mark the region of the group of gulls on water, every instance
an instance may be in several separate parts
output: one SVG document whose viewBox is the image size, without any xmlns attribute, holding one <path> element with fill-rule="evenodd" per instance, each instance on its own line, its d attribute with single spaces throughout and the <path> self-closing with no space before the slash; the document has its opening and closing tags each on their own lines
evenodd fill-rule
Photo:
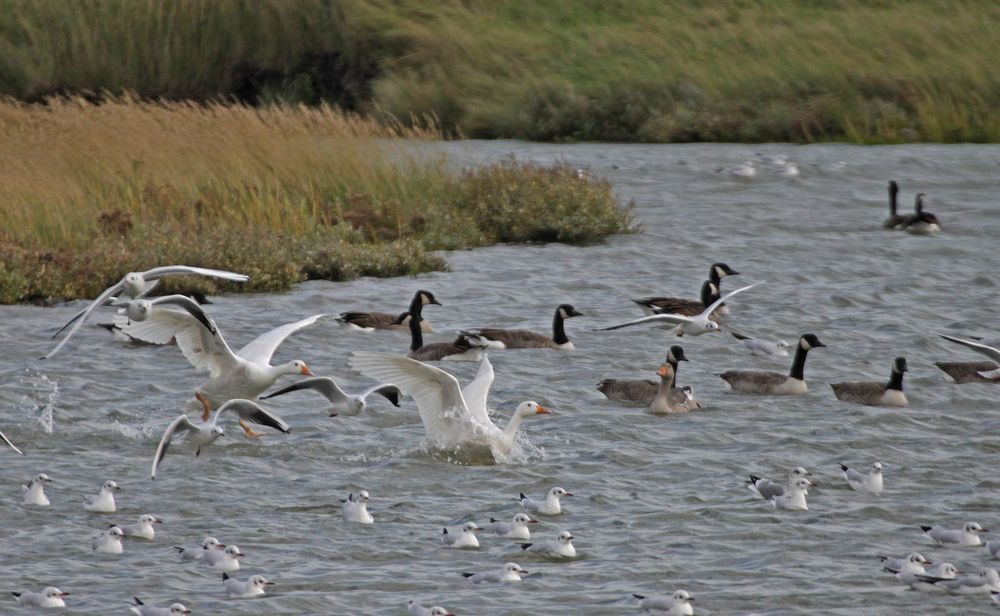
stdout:
<svg viewBox="0 0 1000 616">
<path fill-rule="evenodd" d="M 174 344 L 194 367 L 208 372 L 208 380 L 197 388 L 184 413 L 169 422 L 154 452 L 150 475 L 154 480 L 172 443 L 183 439 L 196 456 L 225 434 L 225 425 L 234 420 L 250 439 L 263 435 L 252 424 L 287 433 L 290 425 L 259 402 L 298 391 L 314 391 L 329 400 L 329 416 L 362 414 L 374 394 L 399 407 L 405 395 L 414 399 L 430 446 L 443 450 L 482 449 L 501 459 L 516 446 L 515 439 L 523 420 L 553 412 L 532 399 L 521 402 L 503 428 L 490 419 L 487 400 L 495 376 L 486 351 L 493 349 L 574 349 L 565 329 L 565 320 L 583 315 L 569 303 L 555 307 L 551 336 L 521 329 L 464 328 L 452 342 L 424 343 L 423 335 L 435 331 L 422 314 L 427 306 L 442 305 L 429 290 L 417 290 L 406 312 L 395 313 L 350 311 L 334 317 L 345 327 L 365 332 L 380 330 L 409 332 L 411 343 L 407 356 L 361 351 L 352 352 L 347 365 L 378 382 L 360 394 L 345 393 L 331 377 L 314 375 L 302 359 L 272 366 L 272 355 L 289 336 L 333 314 L 315 314 L 264 333 L 234 352 L 215 322 L 196 299 L 182 295 L 148 297 L 163 277 L 178 275 L 205 276 L 238 283 L 249 279 L 244 274 L 189 266 L 167 266 L 129 274 L 102 293 L 55 334 L 67 333 L 44 359 L 54 356 L 100 306 L 116 308 L 112 328 L 129 339 L 155 345 Z M 698 336 L 721 331 L 732 298 L 765 282 L 756 282 L 722 294 L 722 279 L 739 273 L 724 263 L 713 263 L 698 298 L 648 297 L 633 300 L 648 316 L 601 328 L 600 332 L 641 325 L 666 325 L 675 336 Z M 550 540 L 530 542 L 534 516 L 562 515 L 561 499 L 573 494 L 555 486 L 539 501 L 522 494 L 517 499 L 525 510 L 507 521 L 491 518 L 489 527 L 470 521 L 457 528 L 441 528 L 440 541 L 446 548 L 477 549 L 480 532 L 515 541 L 525 551 L 561 561 L 578 557 L 572 533 L 563 529 Z M 732 369 L 719 375 L 735 393 L 793 396 L 807 392 L 804 369 L 808 351 L 825 346 L 814 333 L 803 333 L 795 343 L 765 341 L 731 330 L 733 337 L 753 356 L 786 357 L 795 349 L 789 373 Z M 609 399 L 643 405 L 651 415 L 687 412 L 702 408 L 691 387 L 677 387 L 678 365 L 687 359 L 681 346 L 672 344 L 657 371 L 658 380 L 602 379 L 597 389 Z M 966 592 L 989 591 L 1000 594 L 1000 579 L 993 568 L 965 576 L 947 562 L 928 572 L 928 561 L 916 552 L 902 558 L 883 557 L 883 568 L 913 588 Z M 241 580 L 228 575 L 240 569 L 241 550 L 208 536 L 195 547 L 175 547 L 182 561 L 199 561 L 222 574 L 222 593 L 231 599 L 264 595 L 273 582 L 258 574 Z M 903 357 L 893 359 L 888 381 L 831 383 L 835 396 L 841 400 L 874 406 L 906 406 L 901 384 L 908 365 Z M 749 490 L 779 510 L 806 510 L 808 489 L 815 485 L 806 469 L 797 466 L 783 482 L 749 475 Z M 161 518 L 145 513 L 133 524 L 111 524 L 92 540 L 93 552 L 121 555 L 127 538 L 154 540 Z M 884 227 L 926 233 L 941 230 L 936 217 L 922 209 L 924 197 L 918 194 L 916 214 L 908 217 L 896 214 L 897 183 L 890 182 L 890 205 L 893 216 Z M 978 381 L 1000 382 L 1000 366 L 992 362 L 938 363 L 958 383 Z M 635 594 L 641 610 L 680 615 L 693 614 L 693 598 L 683 589 L 659 598 Z M 866 473 L 842 464 L 841 472 L 851 489 L 875 495 L 883 491 L 882 464 L 875 462 Z M 981 545 L 979 524 L 970 521 L 961 529 L 922 527 L 937 544 Z M 516 582 L 529 572 L 513 561 L 494 568 L 461 574 L 476 583 Z M 376 520 L 367 509 L 371 494 L 364 490 L 350 493 L 341 505 L 345 522 L 371 524 Z M 86 512 L 114 514 L 119 485 L 110 479 L 82 502 Z M 51 586 L 39 592 L 13 592 L 19 605 L 62 608 L 67 593 Z M 51 505 L 44 489 L 53 480 L 42 472 L 24 486 L 23 505 L 43 507 Z M 475 377 L 463 387 L 454 376 L 427 361 L 479 361 Z M 190 614 L 182 603 L 155 608 L 134 597 L 131 611 L 142 616 Z M 941 336 L 1000 362 L 1000 350 L 980 340 Z M 411 615 L 446 616 L 448 610 L 411 601 L 406 608 Z M 283 375 L 308 377 L 267 393 Z M 993 556 L 1000 554 L 1000 541 L 986 544 Z M 1 433 L 0 438 L 17 453 L 23 453 Z"/>
</svg>

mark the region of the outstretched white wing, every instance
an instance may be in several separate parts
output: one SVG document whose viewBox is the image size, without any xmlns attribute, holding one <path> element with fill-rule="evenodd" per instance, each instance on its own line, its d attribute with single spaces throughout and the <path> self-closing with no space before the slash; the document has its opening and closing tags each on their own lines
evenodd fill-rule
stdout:
<svg viewBox="0 0 1000 616">
<path fill-rule="evenodd" d="M 300 330 L 313 324 L 321 318 L 332 315 L 326 313 L 320 313 L 298 321 L 280 326 L 259 336 L 236 352 L 238 356 L 251 362 L 268 364 L 277 348 L 282 344 L 287 337 Z"/>
<path fill-rule="evenodd" d="M 260 425 L 266 426 L 287 434 L 290 430 L 289 425 L 281 418 L 251 400 L 243 399 L 232 399 L 225 403 L 215 411 L 213 423 L 218 424 L 224 413 L 230 412 L 238 415 L 240 419 Z"/>
<path fill-rule="evenodd" d="M 945 339 L 967 347 L 975 351 L 996 361 L 1000 362 L 1000 349 L 995 348 L 981 343 L 962 339 L 939 333 L 938 335 Z"/>
<path fill-rule="evenodd" d="M 649 323 L 669 323 L 680 324 L 692 322 L 692 318 L 681 315 L 673 314 L 657 314 L 645 317 L 603 328 L 600 328 L 595 331 L 608 331 L 640 324 Z"/>
<path fill-rule="evenodd" d="M 221 270 L 180 265 L 173 265 L 153 268 L 142 273 L 143 278 L 148 281 L 160 278 L 169 275 L 180 275 L 189 274 L 217 278 L 239 282 L 245 282 L 249 280 L 249 276 L 242 274 Z"/>
<path fill-rule="evenodd" d="M 15 451 L 19 454 L 24 455 L 22 451 L 17 448 L 1 431 L 0 433 L 0 439 Z"/>
<path fill-rule="evenodd" d="M 346 395 L 336 384 L 331 377 L 314 377 L 313 378 L 303 379 L 265 395 L 259 397 L 262 400 L 272 398 L 290 392 L 311 389 L 316 391 L 325 397 L 333 404 L 345 404 L 349 401 Z"/>
<path fill-rule="evenodd" d="M 155 479 L 156 472 L 159 464 L 165 456 L 173 438 L 179 433 L 186 433 L 190 431 L 197 431 L 198 428 L 192 424 L 186 415 L 180 415 L 174 420 L 169 425 L 162 436 L 158 445 L 151 468 L 151 479 Z"/>
<path fill-rule="evenodd" d="M 700 316 L 707 318 L 711 313 L 729 298 L 737 294 L 754 287 L 765 282 L 764 280 L 736 289 L 725 294 L 720 297 L 703 311 Z"/>
<path fill-rule="evenodd" d="M 54 349 L 40 359 L 48 359 L 57 353 L 65 344 L 79 329 L 90 315 L 97 307 L 102 306 L 110 302 L 112 297 L 120 292 L 123 288 L 124 282 L 124 278 L 117 283 L 106 289 L 80 313 L 77 313 L 69 322 L 75 322 L 66 335 L 57 345 Z M 65 324 L 59 331 L 65 330 Z"/>
<path fill-rule="evenodd" d="M 127 317 L 119 315 L 114 318 L 115 325 L 124 333 L 133 338 L 156 344 L 166 344 L 173 338 L 184 355 L 195 368 L 208 370 L 213 378 L 234 367 L 239 362 L 218 330 L 213 333 L 189 312 L 167 308 L 159 308 L 143 321 L 128 321 Z"/>
<path fill-rule="evenodd" d="M 487 403 L 488 394 L 494 380 L 494 371 L 486 353 L 483 353 L 479 368 L 474 379 L 467 384 L 462 390 L 462 394 L 474 419 L 484 424 L 490 422 Z"/>
</svg>

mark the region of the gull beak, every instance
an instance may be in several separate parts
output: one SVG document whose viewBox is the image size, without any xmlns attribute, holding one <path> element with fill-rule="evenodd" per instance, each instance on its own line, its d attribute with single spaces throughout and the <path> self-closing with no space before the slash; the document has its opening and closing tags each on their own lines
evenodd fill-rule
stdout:
<svg viewBox="0 0 1000 616">
<path fill-rule="evenodd" d="M 480 527 L 476 527 L 474 530 L 475 532 L 484 531 L 485 529 Z"/>
<path fill-rule="evenodd" d="M 70 596 L 70 593 L 68 592 L 61 592 L 59 596 L 63 597 Z"/>
<path fill-rule="evenodd" d="M 310 370 L 306 364 L 303 364 L 303 365 L 300 372 L 302 375 L 309 376 L 314 376 L 314 375 L 311 370 Z"/>
<path fill-rule="evenodd" d="M 338 413 L 334 411 L 332 411 L 329 413 L 329 417 L 337 417 L 338 415 Z"/>
<path fill-rule="evenodd" d="M 689 602 L 693 602 L 695 599 L 692 597 L 690 597 L 686 600 Z"/>
<path fill-rule="evenodd" d="M 223 549 L 227 547 L 226 544 L 221 544 L 221 543 L 216 545 L 216 549 Z"/>
<path fill-rule="evenodd" d="M 264 584 L 266 586 L 273 586 L 276 584 L 273 582 L 269 581 L 265 581 Z"/>
<path fill-rule="evenodd" d="M 537 524 L 538 522 L 538 520 L 531 519 L 526 522 L 528 524 Z"/>
<path fill-rule="evenodd" d="M 989 532 L 989 530 L 987 529 L 981 529 L 977 532 L 984 532 L 982 533 Z"/>
<path fill-rule="evenodd" d="M 573 496 L 573 493 L 567 492 L 566 491 L 565 496 Z"/>
<path fill-rule="evenodd" d="M 163 522 L 163 520 L 159 518 L 156 518 L 153 523 L 158 524 L 162 524 Z"/>
<path fill-rule="evenodd" d="M 537 406 L 536 414 L 551 414 L 552 412 L 551 410 L 541 405 Z"/>
<path fill-rule="evenodd" d="M 237 558 L 244 557 L 246 554 L 242 552 L 240 552 L 236 554 L 235 553 L 234 558 Z"/>
</svg>

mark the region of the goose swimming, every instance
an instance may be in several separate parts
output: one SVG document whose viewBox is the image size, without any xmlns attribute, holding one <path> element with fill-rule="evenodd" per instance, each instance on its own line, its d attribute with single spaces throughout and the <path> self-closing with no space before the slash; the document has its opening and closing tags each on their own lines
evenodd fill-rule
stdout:
<svg viewBox="0 0 1000 616">
<path fill-rule="evenodd" d="M 903 407 L 908 405 L 908 401 L 903 391 L 903 374 L 908 371 L 905 358 L 897 357 L 893 362 L 889 382 L 854 382 L 834 383 L 830 384 L 838 400 L 851 402 L 871 406 L 886 406 Z"/>
<path fill-rule="evenodd" d="M 889 182 L 888 186 L 890 215 L 883 223 L 883 228 L 888 229 L 896 229 L 906 220 L 907 216 L 897 213 L 897 197 L 899 190 L 897 182 L 893 180 Z"/>
<path fill-rule="evenodd" d="M 433 328 L 428 320 L 422 318 L 422 308 L 427 305 L 441 305 L 430 291 L 418 290 L 412 299 L 407 312 L 399 315 L 380 312 L 364 312 L 354 311 L 342 312 L 335 321 L 352 329 L 368 332 L 376 330 L 409 331 L 409 314 L 419 315 L 421 319 L 421 328 L 424 333 L 433 333 Z"/>
<path fill-rule="evenodd" d="M 804 365 L 809 350 L 819 347 L 825 347 L 814 334 L 808 333 L 800 337 L 790 371 L 788 375 L 771 371 L 728 371 L 718 375 L 730 385 L 732 391 L 742 393 L 785 395 L 805 394 L 808 389 L 804 379 Z"/>
<path fill-rule="evenodd" d="M 466 335 L 483 339 L 490 348 L 507 349 L 542 348 L 571 350 L 575 347 L 566 334 L 564 326 L 564 320 L 570 318 L 584 315 L 569 304 L 560 304 L 555 311 L 552 328 L 553 333 L 551 338 L 545 335 L 522 329 L 512 330 L 489 328 L 473 329 L 461 332 Z"/>
<path fill-rule="evenodd" d="M 690 409 L 688 405 L 688 396 L 681 390 L 676 390 L 683 398 L 679 400 L 674 397 L 675 390 L 673 386 L 674 380 L 674 373 L 669 363 L 663 363 L 658 370 L 660 381 L 657 392 L 652 401 L 644 412 L 656 415 L 688 412 Z"/>
<path fill-rule="evenodd" d="M 597 390 L 604 394 L 609 400 L 631 402 L 639 404 L 648 405 L 653 401 L 659 388 L 659 382 L 647 379 L 604 379 L 597 385 Z M 680 361 L 688 361 L 681 345 L 672 345 L 667 352 L 665 363 L 669 364 L 674 374 L 674 389 L 680 389 L 675 386 Z M 673 399 L 683 402 L 677 394 L 673 394 Z"/>
<path fill-rule="evenodd" d="M 411 335 L 411 343 L 408 357 L 420 361 L 438 361 L 442 360 L 459 361 L 479 361 L 486 343 L 474 336 L 462 333 L 452 342 L 444 342 L 425 344 L 424 345 L 419 316 L 414 316 L 409 321 L 409 327 Z"/>
<path fill-rule="evenodd" d="M 696 315 L 718 298 L 721 292 L 721 280 L 727 276 L 740 275 L 723 261 L 711 264 L 709 272 L 709 279 L 701 286 L 700 300 L 670 297 L 650 297 L 632 301 L 640 305 L 647 314 L 655 314 L 660 312 L 677 313 L 692 316 Z M 727 306 L 722 304 L 713 312 L 714 316 L 724 316 L 730 314 Z"/>
<path fill-rule="evenodd" d="M 935 214 L 923 210 L 926 197 L 923 193 L 916 194 L 915 207 L 915 211 L 913 215 L 909 216 L 897 227 L 912 234 L 930 234 L 939 232 L 942 228 L 940 223 Z"/>
<path fill-rule="evenodd" d="M 691 317 L 673 314 L 657 314 L 599 329 L 596 331 L 608 331 L 641 324 L 652 323 L 671 323 L 676 325 L 671 331 L 679 336 L 687 335 L 696 336 L 719 330 L 719 324 L 709 318 L 713 311 L 726 300 L 735 295 L 761 284 L 766 281 L 760 281 L 732 291 L 720 297 L 697 316 Z"/>
<path fill-rule="evenodd" d="M 946 340 L 965 346 L 987 357 L 993 361 L 985 362 L 935 362 L 935 365 L 948 374 L 958 383 L 980 382 L 991 383 L 1000 383 L 1000 363 L 993 362 L 1000 362 L 1000 349 L 978 340 L 968 340 L 938 333 L 938 335 Z"/>
</svg>

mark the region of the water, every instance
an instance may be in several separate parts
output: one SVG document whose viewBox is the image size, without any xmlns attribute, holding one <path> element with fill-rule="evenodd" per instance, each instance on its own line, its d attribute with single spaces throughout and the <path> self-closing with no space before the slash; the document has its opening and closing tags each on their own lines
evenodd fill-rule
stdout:
<svg viewBox="0 0 1000 616">
<path fill-rule="evenodd" d="M 558 413 L 525 421 L 526 454 L 514 465 L 466 466 L 422 450 L 423 430 L 411 399 L 397 410 L 378 400 L 366 416 L 329 419 L 321 398 L 295 393 L 273 404 L 294 430 L 247 442 L 232 425 L 226 443 L 194 456 L 170 453 L 153 483 L 147 477 L 159 434 L 202 380 L 174 348 L 125 347 L 96 326 L 85 328 L 62 354 L 45 363 L 34 360 L 51 346 L 46 335 L 78 308 L 0 307 L 2 428 L 28 455 L 0 449 L 0 565 L 7 590 L 38 589 L 52 583 L 73 594 L 67 614 L 121 613 L 132 595 L 160 605 L 181 599 L 199 614 L 403 614 L 408 599 L 440 603 L 460 614 L 631 614 L 637 611 L 629 593 L 667 594 L 684 587 L 696 597 L 697 614 L 808 614 L 993 613 L 987 597 L 947 597 L 908 592 L 880 570 L 876 554 L 904 555 L 913 550 L 971 571 L 990 564 L 985 548 L 934 548 L 917 528 L 923 524 L 998 523 L 997 392 L 991 385 L 953 385 L 931 362 L 979 358 L 933 336 L 933 331 L 995 335 L 1000 210 L 994 203 L 1000 148 L 990 146 L 738 146 L 539 145 L 510 142 L 441 144 L 462 165 L 508 155 L 545 162 L 559 160 L 609 178 L 623 199 L 633 199 L 644 232 L 589 246 L 502 246 L 447 254 L 454 271 L 415 278 L 304 284 L 287 294 L 219 297 L 210 309 L 232 345 L 240 345 L 269 328 L 320 311 L 367 309 L 401 310 L 417 288 L 430 288 L 445 305 L 425 311 L 440 332 L 484 325 L 548 329 L 555 305 L 566 301 L 587 315 L 566 323 L 578 350 L 492 352 L 497 378 L 491 397 L 504 422 L 519 400 L 535 398 Z M 654 327 L 595 333 L 592 328 L 640 315 L 627 298 L 650 294 L 695 296 L 713 261 L 725 261 L 742 273 L 723 288 L 768 280 L 732 301 L 730 323 L 743 332 L 771 339 L 814 331 L 829 347 L 811 352 L 805 373 L 812 390 L 802 397 L 752 397 L 727 393 L 715 373 L 741 368 L 786 370 L 789 360 L 750 358 L 727 333 L 680 340 L 691 362 L 681 365 L 679 383 L 693 385 L 706 410 L 662 418 L 604 400 L 594 386 L 605 377 L 652 377 L 671 340 Z M 538 496 L 556 484 L 574 492 L 564 516 L 539 524 L 534 537 L 548 540 L 564 529 L 573 531 L 581 558 L 570 564 L 534 560 L 506 541 L 485 537 L 480 552 L 445 550 L 438 541 L 441 525 L 512 517 L 518 491 Z M 276 361 L 300 358 L 354 390 L 369 383 L 345 366 L 351 350 L 406 351 L 406 335 L 350 333 L 330 321 L 298 334 L 280 348 Z M 176 562 L 171 545 L 193 545 L 209 533 L 248 552 L 240 577 L 261 572 L 277 582 L 273 596 L 257 601 L 226 601 L 218 574 Z M 863 408 L 836 401 L 826 382 L 884 379 L 894 356 L 907 356 L 909 409 Z M 781 475 L 797 464 L 811 469 L 820 485 L 811 492 L 809 512 L 776 512 L 745 490 L 746 474 Z M 906 210 L 916 191 L 926 192 L 946 231 L 937 238 L 882 231 L 887 179 L 899 180 Z M 92 555 L 89 539 L 110 521 L 131 522 L 145 512 L 166 519 L 155 542 L 129 541 L 123 558 Z M 750 182 L 723 177 L 712 170 L 739 163 L 760 151 L 789 154 L 804 170 L 798 180 L 762 174 Z M 876 459 L 885 464 L 886 492 L 881 498 L 851 492 L 839 475 L 840 462 L 864 468 Z M 511 559 L 536 573 L 517 586 L 472 586 L 458 573 L 494 568 Z M 371 491 L 374 527 L 346 526 L 339 517 L 339 499 L 360 488 Z M 120 514 L 84 513 L 81 501 L 107 478 L 121 483 Z M 57 480 L 48 491 L 54 507 L 38 510 L 20 507 L 20 484 L 42 470 Z M 475 364 L 445 364 L 464 381 L 472 377 Z"/>
</svg>

